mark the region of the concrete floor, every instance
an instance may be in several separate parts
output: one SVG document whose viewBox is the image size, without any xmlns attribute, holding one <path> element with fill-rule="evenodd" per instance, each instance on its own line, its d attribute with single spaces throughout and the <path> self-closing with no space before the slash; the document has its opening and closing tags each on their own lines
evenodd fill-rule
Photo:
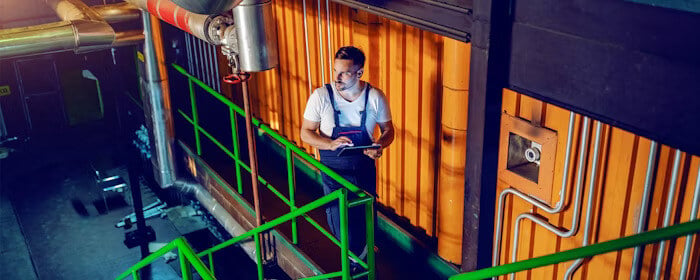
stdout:
<svg viewBox="0 0 700 280">
<path fill-rule="evenodd" d="M 77 131 L 66 136 L 47 139 L 33 139 L 23 144 L 14 144 L 18 149 L 7 158 L 0 161 L 0 264 L 0 279 L 113 279 L 140 259 L 139 248 L 128 249 L 123 243 L 125 230 L 113 225 L 132 211 L 128 192 L 108 197 L 109 210 L 105 211 L 102 193 L 96 186 L 93 166 L 105 175 L 119 175 L 128 178 L 118 146 L 110 135 L 93 131 Z M 178 230 L 169 219 L 154 218 L 146 221 L 156 232 L 157 242 L 168 242 L 185 233 Z M 152 279 L 178 279 L 178 274 L 161 260 L 151 268 Z M 147 204 L 156 198 L 145 190 L 143 203 Z"/>
</svg>

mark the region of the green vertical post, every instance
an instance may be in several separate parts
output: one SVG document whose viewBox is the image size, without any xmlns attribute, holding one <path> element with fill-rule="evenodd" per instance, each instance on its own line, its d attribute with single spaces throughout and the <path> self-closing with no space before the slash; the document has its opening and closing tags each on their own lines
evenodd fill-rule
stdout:
<svg viewBox="0 0 700 280">
<path fill-rule="evenodd" d="M 134 271 L 132 273 L 133 280 L 140 280 L 139 274 L 138 270 Z"/>
<path fill-rule="evenodd" d="M 374 236 L 374 223 L 375 225 L 374 216 L 374 198 L 365 203 L 366 227 L 366 237 L 367 255 L 368 273 L 369 271 L 368 278 L 370 280 L 374 280 L 376 275 L 375 266 L 375 256 L 374 247 L 375 243 Z"/>
<path fill-rule="evenodd" d="M 197 154 L 201 157 L 201 148 L 199 130 L 198 116 L 195 96 L 195 92 L 193 86 L 191 78 L 188 79 L 188 83 L 190 94 L 190 98 L 191 102 L 193 119 L 194 123 L 194 130 L 196 145 Z"/>
<path fill-rule="evenodd" d="M 178 254 L 180 262 L 182 277 L 183 280 L 188 280 L 192 279 L 191 270 L 190 264 L 186 258 L 185 254 L 183 253 L 182 249 L 178 249 Z"/>
<path fill-rule="evenodd" d="M 285 146 L 286 153 L 287 167 L 287 171 L 289 190 L 290 212 L 296 209 L 295 198 L 295 183 L 294 162 L 294 158 L 291 149 L 287 146 Z M 295 217 L 292 221 L 292 234 L 293 244 L 298 244 L 297 220 Z"/>
<path fill-rule="evenodd" d="M 264 273 L 262 255 L 262 251 L 260 238 L 260 234 L 255 234 L 254 237 L 256 249 L 256 257 L 257 261 L 258 279 L 260 280 L 264 280 Z"/>
<path fill-rule="evenodd" d="M 210 272 L 213 274 L 211 275 L 215 275 L 214 265 L 213 258 L 213 253 L 209 253 L 208 256 L 209 266 Z"/>
<path fill-rule="evenodd" d="M 350 275 L 349 258 L 349 239 L 348 232 L 349 228 L 348 223 L 348 200 L 347 189 L 343 188 L 339 196 L 340 228 L 341 255 L 342 273 L 342 279 L 347 280 L 351 279 Z"/>
<path fill-rule="evenodd" d="M 229 106 L 230 112 L 230 119 L 232 135 L 233 143 L 233 147 L 235 159 L 234 160 L 236 176 L 237 189 L 239 194 L 243 194 L 242 185 L 242 180 L 240 166 L 239 162 L 240 158 L 240 146 L 239 142 L 238 135 L 237 121 L 236 114 L 232 107 Z"/>
</svg>

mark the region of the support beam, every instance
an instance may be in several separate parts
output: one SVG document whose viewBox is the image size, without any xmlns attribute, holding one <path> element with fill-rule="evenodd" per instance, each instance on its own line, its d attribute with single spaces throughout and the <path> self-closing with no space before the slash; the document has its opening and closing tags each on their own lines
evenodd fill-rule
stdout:
<svg viewBox="0 0 700 280">
<path fill-rule="evenodd" d="M 509 14 L 509 1 L 474 0 L 472 31 L 472 45 L 468 108 L 467 143 L 465 176 L 463 241 L 461 271 L 469 271 L 490 266 L 493 241 L 494 219 L 496 192 L 499 134 L 502 97 L 502 90 L 507 84 L 508 76 L 510 28 L 512 20 Z"/>
</svg>

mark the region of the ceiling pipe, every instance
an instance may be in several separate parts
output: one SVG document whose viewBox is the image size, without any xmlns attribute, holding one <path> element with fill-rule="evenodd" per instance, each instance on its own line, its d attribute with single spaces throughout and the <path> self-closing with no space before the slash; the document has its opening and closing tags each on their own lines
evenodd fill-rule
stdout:
<svg viewBox="0 0 700 280">
<path fill-rule="evenodd" d="M 143 35 L 139 35 L 140 30 L 117 32 L 102 17 L 99 13 L 87 6 L 79 0 L 46 0 L 45 3 L 51 7 L 62 21 L 53 23 L 24 27 L 0 30 L 0 59 L 21 56 L 72 50 L 76 53 L 80 53 L 139 43 L 143 41 Z M 120 13 L 127 14 L 126 18 L 133 18 L 131 11 Z M 120 21 L 126 17 L 117 17 Z M 103 7 L 102 11 L 111 10 Z M 110 14 L 120 14 L 113 11 Z"/>
<path fill-rule="evenodd" d="M 224 13 L 228 11 L 239 4 L 243 0 L 200 0 L 196 1 L 188 0 L 172 0 L 175 4 L 191 12 L 199 14 L 208 14 L 206 15 L 219 14 Z"/>
<path fill-rule="evenodd" d="M 129 3 L 125 2 L 120 3 L 105 5 L 99 5 L 91 7 L 98 15 L 108 23 L 112 24 L 131 21 L 135 21 L 139 19 L 141 15 L 141 11 L 135 6 Z"/>
<path fill-rule="evenodd" d="M 209 32 L 211 23 L 219 23 L 214 20 L 215 16 L 193 13 L 177 5 L 173 2 L 169 0 L 125 0 L 129 3 L 149 13 L 166 22 L 211 44 L 217 45 L 221 42 L 216 35 Z"/>
</svg>

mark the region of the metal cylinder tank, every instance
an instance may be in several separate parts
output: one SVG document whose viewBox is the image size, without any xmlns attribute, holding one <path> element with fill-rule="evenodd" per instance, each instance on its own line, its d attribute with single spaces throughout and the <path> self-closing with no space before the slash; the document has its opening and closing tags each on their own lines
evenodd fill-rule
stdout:
<svg viewBox="0 0 700 280">
<path fill-rule="evenodd" d="M 272 12 L 272 0 L 245 0 L 233 9 L 234 22 L 238 39 L 239 53 L 239 62 L 241 70 L 247 72 L 261 72 L 276 67 L 278 63 L 277 36 L 276 29 Z"/>
</svg>

